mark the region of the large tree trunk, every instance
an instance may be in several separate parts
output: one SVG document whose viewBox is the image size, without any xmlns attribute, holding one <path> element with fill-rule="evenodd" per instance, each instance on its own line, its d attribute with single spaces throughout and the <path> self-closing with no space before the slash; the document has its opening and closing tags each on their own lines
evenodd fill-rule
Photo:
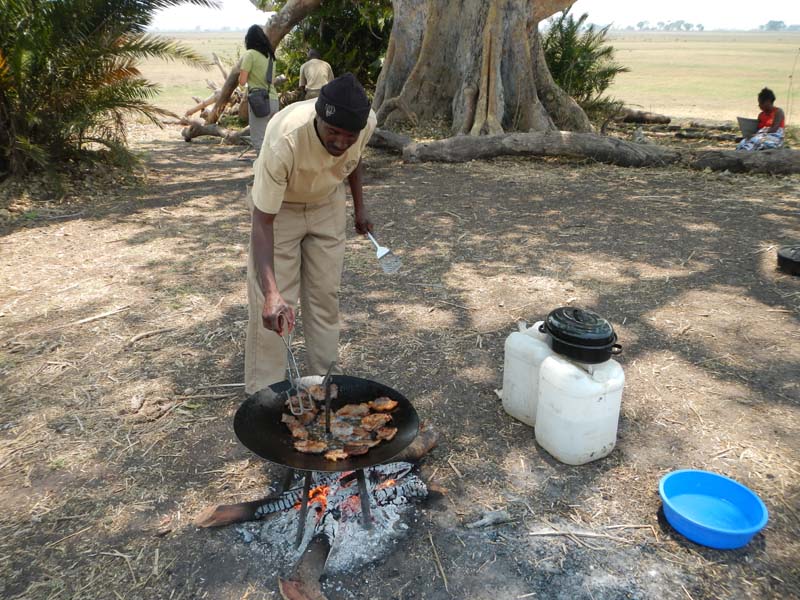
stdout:
<svg viewBox="0 0 800 600">
<path fill-rule="evenodd" d="M 373 105 L 378 115 L 379 124 L 390 127 L 397 122 L 445 122 L 454 134 L 484 135 L 502 133 L 506 131 L 546 131 L 558 129 L 590 132 L 591 126 L 582 110 L 553 81 L 543 57 L 537 27 L 540 20 L 571 5 L 571 0 L 489 0 L 484 2 L 440 0 L 393 0 L 394 24 Z"/>
<path fill-rule="evenodd" d="M 507 131 L 545 131 L 559 129 L 590 131 L 592 127 L 582 110 L 553 81 L 543 57 L 537 28 L 539 21 L 570 5 L 572 0 L 489 0 L 484 2 L 439 0 L 393 0 L 394 24 L 373 104 L 381 124 L 405 121 L 415 124 L 433 120 L 446 122 L 454 134 L 495 134 Z M 267 23 L 265 30 L 274 48 L 298 22 L 320 5 L 321 0 L 290 0 Z M 207 123 L 214 123 L 237 84 L 238 64 L 229 74 Z"/>
</svg>

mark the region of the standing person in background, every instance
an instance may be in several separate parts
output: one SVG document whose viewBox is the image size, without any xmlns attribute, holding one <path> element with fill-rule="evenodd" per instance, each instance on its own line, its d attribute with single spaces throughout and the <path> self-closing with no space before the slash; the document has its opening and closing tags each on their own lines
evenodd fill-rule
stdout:
<svg viewBox="0 0 800 600">
<path fill-rule="evenodd" d="M 315 49 L 309 49 L 307 56 L 309 60 L 302 65 L 300 69 L 299 87 L 306 100 L 316 98 L 319 96 L 321 88 L 334 79 L 333 71 L 329 63 L 321 59 L 320 53 Z"/>
<path fill-rule="evenodd" d="M 258 156 L 261 149 L 267 124 L 273 114 L 279 110 L 279 101 L 277 91 L 273 83 L 273 70 L 274 52 L 263 28 L 259 25 L 252 25 L 248 30 L 245 37 L 245 43 L 246 51 L 241 62 L 239 78 L 239 85 L 247 84 L 250 134 L 252 143 Z"/>
</svg>

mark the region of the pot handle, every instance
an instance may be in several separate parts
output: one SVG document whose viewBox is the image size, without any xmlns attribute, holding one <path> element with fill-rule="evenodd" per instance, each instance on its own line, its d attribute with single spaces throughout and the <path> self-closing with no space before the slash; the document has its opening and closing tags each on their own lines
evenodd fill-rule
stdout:
<svg viewBox="0 0 800 600">
<path fill-rule="evenodd" d="M 622 346 L 619 344 L 614 343 L 611 347 L 610 352 L 611 355 L 618 355 L 622 353 Z"/>
</svg>

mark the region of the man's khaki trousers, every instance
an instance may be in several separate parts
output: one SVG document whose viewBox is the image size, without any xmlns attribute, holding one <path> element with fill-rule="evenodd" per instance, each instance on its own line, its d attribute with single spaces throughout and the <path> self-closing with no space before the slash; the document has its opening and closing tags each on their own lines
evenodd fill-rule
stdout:
<svg viewBox="0 0 800 600">
<path fill-rule="evenodd" d="M 303 375 L 324 374 L 332 362 L 337 360 L 340 324 L 338 296 L 343 266 L 346 221 L 344 184 L 340 184 L 327 200 L 306 204 L 284 202 L 274 220 L 274 262 L 276 281 L 281 295 L 290 306 L 296 306 L 299 297 L 302 311 L 302 321 L 305 338 L 307 368 Z M 262 318 L 264 299 L 254 262 L 251 239 L 247 272 L 248 304 L 248 323 L 245 351 L 245 393 L 252 394 L 274 383 L 285 379 L 286 349 L 278 334 L 263 327 Z M 247 196 L 248 206 L 252 214 L 252 199 L 249 192 Z"/>
</svg>

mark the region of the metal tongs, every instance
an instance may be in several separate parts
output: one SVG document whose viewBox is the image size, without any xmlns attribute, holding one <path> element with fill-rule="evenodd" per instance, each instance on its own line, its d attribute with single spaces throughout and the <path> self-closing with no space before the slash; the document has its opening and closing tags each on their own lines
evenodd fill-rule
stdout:
<svg viewBox="0 0 800 600">
<path fill-rule="evenodd" d="M 313 400 L 309 395 L 303 396 L 300 392 L 300 381 L 301 377 L 298 366 L 291 347 L 293 334 L 289 332 L 286 337 L 279 334 L 287 350 L 287 379 L 290 384 L 290 388 L 287 393 L 288 397 L 288 406 L 292 415 L 299 416 L 307 412 L 313 411 L 315 407 Z M 281 319 L 286 319 L 282 314 L 278 316 L 279 324 Z"/>
</svg>

